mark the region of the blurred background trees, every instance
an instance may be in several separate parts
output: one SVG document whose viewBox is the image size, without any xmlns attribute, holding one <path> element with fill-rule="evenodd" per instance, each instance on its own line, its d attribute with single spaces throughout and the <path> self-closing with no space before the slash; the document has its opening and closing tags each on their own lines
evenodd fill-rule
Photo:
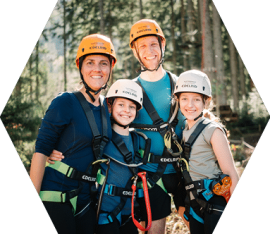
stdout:
<svg viewBox="0 0 270 234">
<path fill-rule="evenodd" d="M 231 39 L 212 1 L 208 0 L 112 0 L 108 1 L 100 0 L 59 0 L 43 32 L 32 53 L 2 114 L 1 118 L 16 148 L 26 167 L 30 167 L 30 162 L 34 149 L 34 143 L 42 117 L 51 101 L 59 92 L 71 91 L 79 87 L 79 74 L 75 64 L 75 59 L 79 43 L 84 36 L 94 33 L 101 33 L 111 38 L 115 47 L 118 61 L 114 69 L 112 78 L 109 85 L 116 80 L 122 78 L 133 79 L 139 74 L 135 72 L 139 67 L 139 63 L 135 59 L 129 46 L 129 32 L 132 25 L 140 19 L 147 18 L 156 20 L 162 28 L 166 38 L 166 44 L 164 68 L 178 75 L 182 72 L 191 69 L 201 70 L 208 74 L 212 84 L 214 104 L 213 112 L 219 116 L 230 131 L 233 138 L 254 135 L 258 140 L 269 118 L 269 115 Z"/>
</svg>

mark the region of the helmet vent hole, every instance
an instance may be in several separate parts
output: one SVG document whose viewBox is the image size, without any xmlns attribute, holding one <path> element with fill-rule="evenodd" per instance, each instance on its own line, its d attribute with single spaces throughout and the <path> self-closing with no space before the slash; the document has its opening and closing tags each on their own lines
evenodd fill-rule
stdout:
<svg viewBox="0 0 270 234">
<path fill-rule="evenodd" d="M 84 52 L 84 48 L 82 48 L 82 52 Z"/>
</svg>

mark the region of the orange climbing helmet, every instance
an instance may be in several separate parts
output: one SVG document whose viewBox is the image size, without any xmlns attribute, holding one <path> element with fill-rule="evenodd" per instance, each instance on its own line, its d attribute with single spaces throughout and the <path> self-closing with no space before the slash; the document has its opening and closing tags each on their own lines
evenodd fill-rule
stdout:
<svg viewBox="0 0 270 234">
<path fill-rule="evenodd" d="M 76 65 L 78 69 L 79 67 L 79 61 L 80 57 L 81 57 L 88 54 L 104 54 L 109 55 L 112 59 L 112 69 L 117 61 L 114 47 L 110 39 L 110 38 L 107 37 L 103 35 L 97 34 L 92 34 L 83 38 L 78 48 L 76 59 Z"/>
<path fill-rule="evenodd" d="M 143 19 L 138 21 L 131 27 L 130 34 L 130 44 L 129 42 L 130 48 L 133 48 L 133 42 L 140 37 L 150 35 L 155 35 L 160 37 L 165 43 L 166 41 L 165 37 L 160 27 L 155 20 L 145 19 Z"/>
</svg>

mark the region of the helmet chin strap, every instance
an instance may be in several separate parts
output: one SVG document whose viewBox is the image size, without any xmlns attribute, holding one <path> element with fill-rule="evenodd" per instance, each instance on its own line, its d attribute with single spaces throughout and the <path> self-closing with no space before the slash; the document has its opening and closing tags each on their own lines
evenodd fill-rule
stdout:
<svg viewBox="0 0 270 234">
<path fill-rule="evenodd" d="M 203 112 L 201 112 L 201 114 L 197 117 L 193 120 L 195 121 L 201 117 L 203 116 Z"/>
<path fill-rule="evenodd" d="M 96 95 L 104 89 L 106 89 L 107 85 L 107 83 L 98 90 L 97 91 L 92 89 L 92 88 L 89 87 L 83 79 L 82 80 L 82 81 L 86 90 L 86 92 L 93 102 L 95 102 L 95 98 L 94 97 L 90 92 L 94 93 L 94 95 Z"/>
<path fill-rule="evenodd" d="M 164 61 L 164 53 L 162 49 L 162 45 L 160 37 L 158 35 L 158 38 L 157 36 L 158 40 L 161 52 L 161 57 L 158 65 L 156 69 L 149 69 L 145 66 L 141 60 L 136 46 L 134 45 L 135 50 L 140 64 L 142 65 L 140 66 L 144 69 L 138 69 L 137 72 L 143 72 L 148 71 L 153 72 L 158 70 L 161 65 Z"/>
<path fill-rule="evenodd" d="M 85 81 L 84 82 L 83 76 L 81 72 L 81 66 L 80 69 L 80 73 L 81 79 L 83 83 L 86 90 L 86 92 L 92 101 L 93 102 L 95 102 L 95 98 L 94 97 L 90 92 L 94 93 L 94 95 L 96 95 L 102 91 L 102 90 L 107 88 L 107 84 L 110 78 L 111 73 L 111 69 L 110 67 L 110 71 L 108 79 L 105 85 L 103 85 L 100 89 L 96 90 L 94 90 L 90 87 L 89 87 Z"/>
<path fill-rule="evenodd" d="M 110 120 L 112 124 L 117 124 L 119 126 L 124 128 L 125 129 L 131 124 L 123 125 L 121 124 L 115 120 L 112 116 L 112 115 L 111 113 Z"/>
<path fill-rule="evenodd" d="M 201 112 L 201 114 L 194 119 L 192 120 L 195 121 L 201 117 L 203 116 L 203 112 Z M 187 120 L 187 119 L 186 117 L 183 121 Z"/>
</svg>

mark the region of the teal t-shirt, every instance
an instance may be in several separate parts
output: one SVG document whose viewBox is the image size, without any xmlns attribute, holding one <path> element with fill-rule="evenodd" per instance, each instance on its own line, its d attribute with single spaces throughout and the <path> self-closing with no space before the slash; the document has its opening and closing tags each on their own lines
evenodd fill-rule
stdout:
<svg viewBox="0 0 270 234">
<path fill-rule="evenodd" d="M 139 80 L 146 93 L 156 110 L 159 115 L 163 120 L 165 122 L 169 120 L 170 110 L 170 105 L 172 97 L 171 96 L 170 79 L 168 73 L 166 73 L 163 78 L 155 82 L 146 81 L 138 77 L 138 81 Z M 150 152 L 156 155 L 162 155 L 164 147 L 164 141 L 162 137 L 159 132 L 149 131 L 139 129 L 135 129 L 144 133 L 148 136 L 147 137 L 151 139 L 151 148 Z M 152 124 L 152 121 L 145 109 L 144 108 L 139 111 L 138 115 L 134 121 L 134 123 L 148 124 Z M 182 137 L 182 130 L 184 127 L 184 117 L 179 110 L 178 117 L 178 123 L 175 129 L 176 133 L 181 140 Z M 149 163 L 146 165 L 142 165 L 140 168 L 147 171 L 155 172 L 159 164 Z M 166 170 L 164 174 L 176 173 L 172 164 L 168 164 Z M 144 143 L 142 140 L 141 144 L 144 145 Z"/>
</svg>

